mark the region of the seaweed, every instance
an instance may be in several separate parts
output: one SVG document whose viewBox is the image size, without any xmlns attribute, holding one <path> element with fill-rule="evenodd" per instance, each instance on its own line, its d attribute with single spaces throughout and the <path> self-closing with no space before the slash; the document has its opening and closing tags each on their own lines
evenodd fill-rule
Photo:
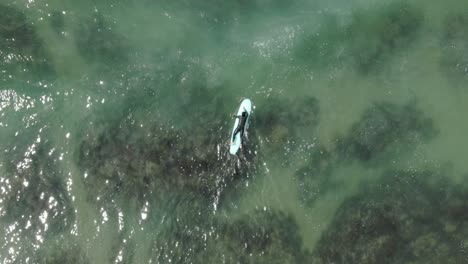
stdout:
<svg viewBox="0 0 468 264">
<path fill-rule="evenodd" d="M 442 37 L 440 44 L 444 55 L 440 59 L 440 67 L 444 74 L 452 81 L 459 84 L 465 84 L 468 79 L 468 56 L 466 55 L 468 52 L 468 32 L 467 28 L 468 24 L 468 15 L 464 14 L 450 14 L 445 18 Z"/>
<path fill-rule="evenodd" d="M 176 193 L 200 193 L 208 207 L 212 199 L 219 199 L 219 190 L 223 190 L 223 195 L 231 190 L 237 189 L 237 182 L 242 182 L 256 165 L 255 153 L 252 149 L 245 154 L 250 156 L 249 162 L 242 162 L 241 166 L 237 166 L 237 159 L 227 159 L 227 148 L 224 143 L 228 134 L 223 128 L 219 118 L 212 118 L 215 113 L 196 107 L 205 104 L 223 106 L 218 99 L 208 102 L 203 100 L 211 100 L 209 93 L 205 94 L 206 89 L 199 86 L 185 91 L 187 98 L 183 99 L 175 98 L 181 102 L 181 107 L 177 109 L 187 116 L 174 116 L 179 122 L 174 126 L 171 117 L 167 123 L 162 117 L 156 120 L 148 120 L 148 115 L 146 111 L 141 112 L 141 105 L 133 107 L 124 111 L 121 116 L 110 122 L 93 121 L 91 126 L 85 129 L 76 157 L 79 165 L 83 171 L 83 182 L 90 188 L 89 197 L 95 201 L 98 195 L 103 197 L 103 201 L 116 197 L 121 197 L 125 203 L 134 198 L 141 203 L 149 196 L 157 195 L 163 190 L 170 190 Z M 201 100 L 202 104 L 198 101 L 199 97 L 208 98 Z M 145 124 L 143 129 L 139 124 Z M 186 119 L 190 113 L 190 120 Z M 130 104 L 134 101 L 133 97 Z"/>
<path fill-rule="evenodd" d="M 270 210 L 255 210 L 255 211 L 238 219 L 224 227 L 221 233 L 228 238 L 229 243 L 227 247 L 233 250 L 235 258 L 231 261 L 238 261 L 246 263 L 302 263 L 307 259 L 308 255 L 307 251 L 303 248 L 302 241 L 297 224 L 294 218 L 290 215 L 280 211 Z"/>
<path fill-rule="evenodd" d="M 337 140 L 336 151 L 341 158 L 347 160 L 355 158 L 369 165 L 375 166 L 389 154 L 399 155 L 405 154 L 407 150 L 412 149 L 419 144 L 426 142 L 434 138 L 438 132 L 431 118 L 427 117 L 414 103 L 409 103 L 405 105 L 399 105 L 386 102 L 378 102 L 366 109 L 359 121 L 353 124 L 348 135 Z"/>
<path fill-rule="evenodd" d="M 68 242 L 69 238 L 65 239 L 61 238 L 54 241 L 50 240 L 48 244 L 36 253 L 36 258 L 34 262 L 35 263 L 60 264 L 64 263 L 85 264 L 91 263 L 85 253 L 79 245 L 75 243 Z"/>
<path fill-rule="evenodd" d="M 129 45 L 127 40 L 122 36 L 116 33 L 115 29 L 105 16 L 100 13 L 96 13 L 91 17 L 84 20 L 75 31 L 76 39 L 76 45 L 80 54 L 86 59 L 88 63 L 97 65 L 104 70 L 110 70 L 125 66 L 128 62 L 129 55 Z"/>
<path fill-rule="evenodd" d="M 321 146 L 314 146 L 312 149 L 308 150 L 307 160 L 306 165 L 303 166 L 295 172 L 295 178 L 298 188 L 299 198 L 302 203 L 308 207 L 312 207 L 317 198 L 327 192 L 335 186 L 330 177 L 332 173 L 335 161 L 333 155 L 328 150 Z"/>
<path fill-rule="evenodd" d="M 35 230 L 43 228 L 40 221 L 35 220 L 45 213 L 48 227 L 46 234 L 51 235 L 61 233 L 70 229 L 75 217 L 71 201 L 65 186 L 63 173 L 59 170 L 51 157 L 47 153 L 46 146 L 41 144 L 34 151 L 28 158 L 31 162 L 27 165 L 19 165 L 23 163 L 15 160 L 11 160 L 6 164 L 8 176 L 8 187 L 9 191 L 4 193 L 1 198 L 5 204 L 5 215 L 1 217 L 4 222 L 17 222 L 25 227 L 30 219 L 31 221 L 31 230 Z"/>
<path fill-rule="evenodd" d="M 284 12 L 289 10 L 294 5 L 296 1 L 266 0 L 236 0 L 224 3 L 221 6 L 218 0 L 211 0 L 207 1 L 188 1 L 182 2 L 182 8 L 187 8 L 190 10 L 196 10 L 204 13 L 207 21 L 213 26 L 232 25 L 237 22 L 248 23 L 263 13 L 272 12 Z M 180 2 L 177 8 L 181 8 Z"/>
<path fill-rule="evenodd" d="M 55 71 L 51 60 L 43 42 L 38 35 L 33 25 L 22 11 L 8 5 L 0 4 L 0 50 L 1 66 L 6 72 L 5 76 L 12 75 L 18 78 L 29 72 L 33 72 L 39 74 L 40 78 L 46 79 L 55 77 Z"/>
<path fill-rule="evenodd" d="M 65 28 L 65 18 L 64 13 L 57 11 L 55 11 L 51 13 L 51 14 L 49 22 L 51 27 L 56 34 L 60 35 L 64 32 Z"/>
<path fill-rule="evenodd" d="M 165 239 L 159 238 L 154 241 L 153 250 L 155 261 L 166 262 L 184 263 L 188 262 L 195 263 L 218 262 L 239 263 L 303 263 L 310 259 L 310 253 L 304 249 L 296 221 L 292 216 L 281 211 L 271 210 L 256 210 L 247 215 L 243 215 L 233 221 L 225 221 L 215 218 L 207 219 L 204 224 L 195 224 L 188 230 L 186 225 L 183 230 L 172 230 Z"/>
<path fill-rule="evenodd" d="M 406 48 L 415 40 L 424 18 L 421 10 L 405 2 L 396 2 L 378 10 L 356 12 L 353 17 L 352 23 L 346 30 L 346 39 L 349 39 L 349 51 L 355 64 L 361 72 L 367 74 L 380 67 L 391 56 L 399 50 Z"/>
<path fill-rule="evenodd" d="M 319 101 L 315 97 L 309 96 L 302 97 L 293 101 L 276 97 L 269 98 L 266 102 L 260 102 L 259 107 L 261 110 L 255 112 L 255 125 L 254 130 L 258 130 L 257 134 L 262 138 L 267 140 L 272 143 L 271 145 L 272 149 L 284 147 L 288 141 L 296 140 L 304 134 L 312 135 L 319 123 L 319 113 L 320 115 Z"/>
<path fill-rule="evenodd" d="M 331 68 L 342 65 L 345 61 L 341 55 L 344 45 L 345 48 L 348 40 L 345 37 L 345 30 L 339 21 L 338 17 L 333 15 L 327 15 L 322 18 L 318 32 L 310 33 L 306 33 L 302 36 L 299 37 L 299 41 L 295 45 L 293 54 L 296 60 L 302 63 L 310 66 L 314 68 Z"/>
<path fill-rule="evenodd" d="M 418 145 L 426 143 L 434 138 L 439 133 L 431 118 L 427 117 L 413 102 L 401 105 L 385 102 L 376 102 L 366 109 L 359 120 L 353 123 L 347 134 L 337 138 L 335 146 L 329 150 L 315 142 L 312 147 L 307 148 L 305 158 L 307 162 L 295 174 L 299 192 L 299 197 L 303 204 L 309 207 L 313 205 L 317 197 L 336 187 L 337 183 L 333 182 L 331 175 L 334 167 L 357 160 L 367 167 L 388 166 L 388 158 L 400 159 L 415 149 Z"/>
<path fill-rule="evenodd" d="M 468 230 L 465 226 L 467 213 L 461 211 L 462 201 L 467 199 L 467 189 L 447 182 L 446 175 L 438 171 L 431 171 L 385 171 L 381 181 L 367 185 L 360 193 L 346 201 L 338 210 L 328 230 L 324 233 L 313 254 L 318 263 L 457 263 L 463 263 L 468 259 L 468 255 L 459 248 L 468 234 Z"/>
<path fill-rule="evenodd" d="M 408 47 L 414 42 L 421 27 L 424 17 L 421 11 L 414 6 L 405 2 L 396 2 L 376 8 L 367 10 L 358 10 L 353 12 L 349 23 L 344 24 L 337 16 L 331 15 L 324 16 L 320 29 L 316 32 L 303 36 L 297 44 L 295 50 L 295 57 L 300 61 L 308 65 L 322 69 L 340 67 L 348 64 L 356 68 L 359 73 L 366 75 L 379 70 L 391 56 Z"/>
</svg>

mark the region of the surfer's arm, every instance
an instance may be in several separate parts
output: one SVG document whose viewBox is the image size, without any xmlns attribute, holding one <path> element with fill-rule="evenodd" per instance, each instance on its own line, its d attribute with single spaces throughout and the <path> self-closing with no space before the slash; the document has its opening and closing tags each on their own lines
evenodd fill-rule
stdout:
<svg viewBox="0 0 468 264">
<path fill-rule="evenodd" d="M 238 118 L 242 117 L 240 116 L 242 115 L 233 115 L 233 117 Z"/>
</svg>

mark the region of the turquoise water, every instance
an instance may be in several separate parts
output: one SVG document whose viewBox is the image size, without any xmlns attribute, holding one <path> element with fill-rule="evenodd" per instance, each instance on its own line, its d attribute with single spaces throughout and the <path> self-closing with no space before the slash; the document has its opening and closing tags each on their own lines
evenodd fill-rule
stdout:
<svg viewBox="0 0 468 264">
<path fill-rule="evenodd" d="M 0 0 L 0 263 L 468 263 L 467 163 L 468 149 L 466 117 L 468 92 L 468 3 L 460 0 L 438 1 L 304 1 L 254 0 L 156 1 L 26 1 Z M 229 137 L 239 103 L 247 96 L 255 106 L 245 145 L 239 157 L 228 155 Z"/>
</svg>

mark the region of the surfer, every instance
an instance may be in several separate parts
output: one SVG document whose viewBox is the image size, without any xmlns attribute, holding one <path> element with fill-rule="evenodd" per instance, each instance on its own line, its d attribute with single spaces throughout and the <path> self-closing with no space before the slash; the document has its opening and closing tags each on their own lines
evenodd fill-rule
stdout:
<svg viewBox="0 0 468 264">
<path fill-rule="evenodd" d="M 241 135 L 241 138 L 243 138 L 245 127 L 246 122 L 248 117 L 248 115 L 247 111 L 243 111 L 241 115 L 234 115 L 234 117 L 239 118 L 239 122 L 237 127 L 234 132 L 233 135 L 232 141 L 234 141 L 236 136 L 240 131 Z"/>
<path fill-rule="evenodd" d="M 244 140 L 244 135 L 249 126 L 252 110 L 252 102 L 246 98 L 242 102 L 237 113 L 233 115 L 235 119 L 234 125 L 232 129 L 232 134 L 229 136 L 231 137 L 230 142 L 229 150 L 230 154 L 235 155 L 242 147 Z"/>
</svg>

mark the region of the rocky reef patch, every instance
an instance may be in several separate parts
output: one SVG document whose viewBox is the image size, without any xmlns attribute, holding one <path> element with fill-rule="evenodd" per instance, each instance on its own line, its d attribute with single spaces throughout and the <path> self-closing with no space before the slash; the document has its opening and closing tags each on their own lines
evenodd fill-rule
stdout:
<svg viewBox="0 0 468 264">
<path fill-rule="evenodd" d="M 467 218 L 464 202 L 468 194 L 466 186 L 458 186 L 447 182 L 446 176 L 443 172 L 426 170 L 428 171 L 388 171 L 384 173 L 382 180 L 368 185 L 358 194 L 345 202 L 339 209 L 330 226 L 321 239 L 314 253 L 315 263 L 397 263 L 401 262 L 412 263 L 462 263 L 467 261 L 468 256 L 466 252 Z"/>
</svg>

